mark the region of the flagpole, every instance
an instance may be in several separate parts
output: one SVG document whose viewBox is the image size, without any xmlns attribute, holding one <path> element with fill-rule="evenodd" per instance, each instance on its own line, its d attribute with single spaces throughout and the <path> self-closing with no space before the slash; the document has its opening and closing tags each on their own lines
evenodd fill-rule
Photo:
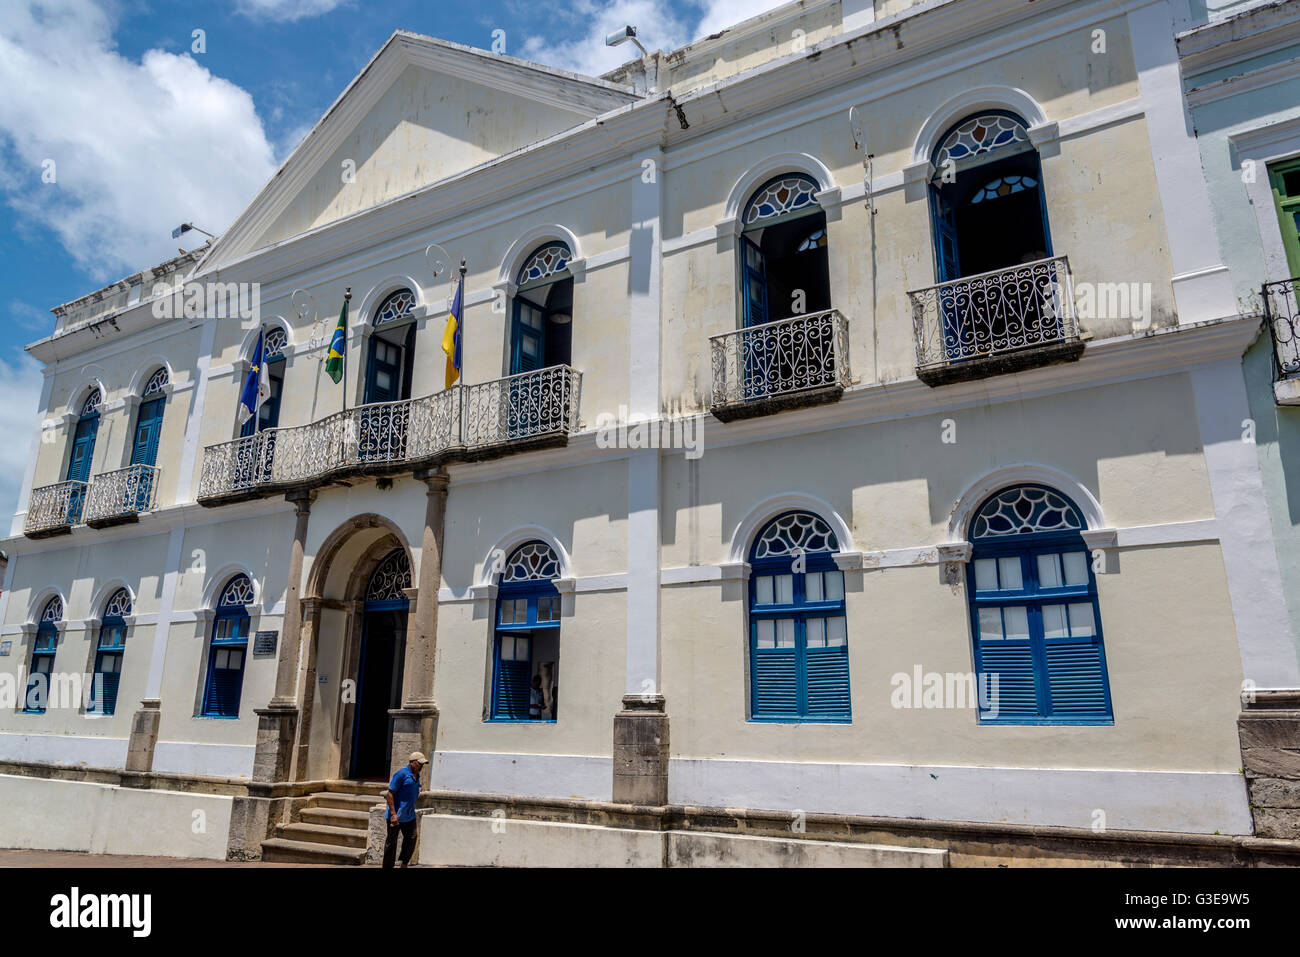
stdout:
<svg viewBox="0 0 1300 957">
<path fill-rule="evenodd" d="M 464 393 L 467 357 L 465 330 L 465 305 L 464 286 L 467 269 L 466 259 L 462 258 L 459 268 L 460 280 L 459 290 L 461 305 L 461 313 L 457 320 L 460 339 L 461 365 L 458 382 L 460 386 L 459 400 L 459 414 L 460 440 L 463 444 L 465 439 L 464 420 L 464 414 L 465 398 Z"/>
<path fill-rule="evenodd" d="M 261 345 L 261 360 L 257 373 L 258 378 L 255 393 L 255 406 L 253 411 L 254 423 L 254 434 L 260 433 L 260 409 L 262 402 L 260 385 L 262 380 L 262 368 L 266 362 L 266 351 L 265 336 L 266 326 L 263 322 L 259 328 L 259 341 Z"/>
<path fill-rule="evenodd" d="M 342 405 L 342 409 L 345 413 L 348 407 L 347 402 L 347 387 L 348 383 L 347 374 L 348 334 L 347 324 L 345 322 L 344 331 L 344 339 L 342 353 L 342 382 L 343 388 Z M 345 305 L 351 301 L 351 286 L 345 287 Z"/>
</svg>

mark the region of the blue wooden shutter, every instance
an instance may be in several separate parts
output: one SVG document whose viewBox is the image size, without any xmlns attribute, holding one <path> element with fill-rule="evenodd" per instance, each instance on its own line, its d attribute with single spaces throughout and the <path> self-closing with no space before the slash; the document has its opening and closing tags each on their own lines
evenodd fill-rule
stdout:
<svg viewBox="0 0 1300 957">
<path fill-rule="evenodd" d="M 847 720 L 851 719 L 847 644 L 838 647 L 806 648 L 806 682 L 807 714 L 811 717 L 833 720 Z"/>
<path fill-rule="evenodd" d="M 165 401 L 164 396 L 144 403 L 140 406 L 137 418 L 137 423 L 130 464 L 154 466 L 156 462 Z"/>
<path fill-rule="evenodd" d="M 70 481 L 88 481 L 99 422 L 98 415 L 80 419 L 76 429 L 66 479 Z"/>
<path fill-rule="evenodd" d="M 1057 716 L 1103 716 L 1109 713 L 1105 668 L 1099 639 L 1091 638 L 1046 639 L 1046 668 L 1052 715 Z"/>
<path fill-rule="evenodd" d="M 982 712 L 996 718 L 1034 717 L 1039 714 L 1033 650 L 1030 641 L 1012 640 L 981 641 L 977 636 L 977 692 Z M 978 637 L 978 618 L 975 631 Z"/>
<path fill-rule="evenodd" d="M 493 717 L 520 720 L 529 718 L 529 705 L 531 686 L 531 661 L 512 661 L 500 660 L 500 638 L 497 639 L 496 686 L 494 690 L 495 707 Z"/>
<path fill-rule="evenodd" d="M 512 321 L 512 352 L 511 375 L 534 370 L 542 366 L 545 353 L 545 315 L 542 310 L 517 295 L 514 301 Z"/>
<path fill-rule="evenodd" d="M 930 185 L 930 192 L 934 239 L 939 282 L 946 282 L 960 278 L 961 274 L 958 238 L 955 219 L 955 210 L 937 187 Z"/>
<path fill-rule="evenodd" d="M 751 645 L 753 658 L 753 678 L 751 694 L 752 713 L 754 717 L 787 717 L 799 714 L 797 656 L 795 648 L 758 648 Z"/>
<path fill-rule="evenodd" d="M 101 682 L 98 698 L 93 709 L 94 713 L 106 715 L 114 714 L 120 679 L 121 655 L 117 653 L 102 652 L 96 657 L 95 676 Z M 112 671 L 104 671 L 107 666 Z"/>
<path fill-rule="evenodd" d="M 742 237 L 742 273 L 744 312 L 744 323 L 747 328 L 768 322 L 767 290 L 764 257 L 760 247 L 747 237 Z"/>
</svg>

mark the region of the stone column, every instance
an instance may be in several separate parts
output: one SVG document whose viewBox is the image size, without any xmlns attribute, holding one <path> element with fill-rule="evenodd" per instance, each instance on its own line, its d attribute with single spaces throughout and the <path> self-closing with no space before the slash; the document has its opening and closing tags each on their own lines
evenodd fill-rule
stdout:
<svg viewBox="0 0 1300 957">
<path fill-rule="evenodd" d="M 427 484 L 426 511 L 416 597 L 408 617 L 401 708 L 390 710 L 394 720 L 392 748 L 393 770 L 405 765 L 408 753 L 419 750 L 431 758 L 435 747 L 438 710 L 433 695 L 438 609 L 448 477 L 444 471 L 423 470 L 414 476 Z"/>
<path fill-rule="evenodd" d="M 306 780 L 308 776 L 308 759 L 315 693 L 322 604 L 322 599 L 315 597 L 309 597 L 301 600 L 302 611 L 301 642 L 307 646 L 299 699 L 301 703 L 301 716 L 298 724 L 297 741 L 290 779 L 295 781 Z"/>
<path fill-rule="evenodd" d="M 152 763 L 157 742 L 160 723 L 160 699 L 153 698 L 141 700 L 141 708 L 133 714 L 125 768 L 129 771 L 148 772 L 152 770 Z"/>
<path fill-rule="evenodd" d="M 613 759 L 614 763 L 612 800 L 616 803 L 659 807 L 668 804 L 669 721 L 663 696 L 655 694 L 623 696 L 623 710 L 614 715 Z"/>
<path fill-rule="evenodd" d="M 1239 742 L 1256 837 L 1300 840 L 1300 690 L 1278 691 L 1258 691 L 1243 700 L 1243 710 L 1238 719 Z"/>
<path fill-rule="evenodd" d="M 258 730 L 252 781 L 262 783 L 281 782 L 289 779 L 299 715 L 296 693 L 296 683 L 299 659 L 302 615 L 300 596 L 302 571 L 308 522 L 313 492 L 292 492 L 285 497 L 296 505 L 295 531 L 290 556 L 283 622 L 280 639 L 275 691 L 266 708 L 254 710 L 258 717 Z"/>
</svg>

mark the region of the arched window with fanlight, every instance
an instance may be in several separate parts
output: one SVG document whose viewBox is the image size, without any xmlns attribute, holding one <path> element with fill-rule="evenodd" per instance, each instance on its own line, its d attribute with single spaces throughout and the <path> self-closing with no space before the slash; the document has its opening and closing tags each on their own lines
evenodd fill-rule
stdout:
<svg viewBox="0 0 1300 957">
<path fill-rule="evenodd" d="M 571 363 L 573 293 L 573 277 L 567 266 L 573 255 L 567 244 L 553 240 L 534 250 L 526 259 L 517 276 L 511 327 L 510 366 L 511 374 Z"/>
<path fill-rule="evenodd" d="M 968 117 L 953 125 L 940 139 L 931 159 L 934 170 L 930 193 L 938 282 L 944 282 L 1051 257 L 1052 249 L 1039 155 L 1031 142 L 1025 122 L 1014 113 L 995 110 Z"/>
<path fill-rule="evenodd" d="M 247 575 L 239 574 L 231 578 L 222 589 L 218 597 L 208 658 L 208 666 L 201 714 L 205 717 L 238 718 L 250 623 L 247 607 L 254 601 L 253 584 Z"/>
<path fill-rule="evenodd" d="M 126 618 L 132 614 L 132 599 L 126 589 L 119 589 L 111 595 L 104 608 L 97 644 L 93 676 L 93 691 L 87 711 L 92 714 L 111 715 L 115 713 L 127 629 Z"/>
<path fill-rule="evenodd" d="M 136 426 L 133 441 L 130 465 L 152 466 L 156 464 L 169 376 L 168 370 L 164 367 L 153 372 L 147 381 L 141 395 L 141 400 L 136 416 Z"/>
<path fill-rule="evenodd" d="M 278 427 L 285 370 L 288 339 L 286 331 L 277 325 L 266 330 L 263 340 L 263 350 L 268 396 L 259 403 L 257 416 L 248 418 L 241 427 L 241 436 L 246 437 Z"/>
<path fill-rule="evenodd" d="M 64 607 L 62 598 L 56 595 L 48 600 L 43 607 L 33 643 L 27 685 L 24 696 L 23 709 L 25 713 L 42 714 L 46 710 L 54 661 L 57 650 L 59 631 L 58 624 L 63 620 Z"/>
<path fill-rule="evenodd" d="M 768 180 L 753 193 L 742 213 L 740 263 L 744 326 L 749 327 L 795 315 L 816 313 L 831 309 L 827 244 L 826 216 L 816 197 L 821 186 L 805 174 L 787 173 Z"/>
<path fill-rule="evenodd" d="M 749 626 L 750 718 L 757 721 L 846 723 L 851 721 L 846 607 L 843 574 L 833 561 L 840 544 L 825 521 L 811 512 L 793 511 L 771 520 L 757 535 L 750 551 Z"/>
<path fill-rule="evenodd" d="M 556 552 L 542 541 L 531 541 L 516 548 L 504 563 L 499 582 L 494 634 L 490 713 L 491 721 L 557 720 L 558 672 L 561 609 L 561 597 L 555 585 L 560 566 Z"/>
<path fill-rule="evenodd" d="M 68 517 L 69 524 L 79 521 L 85 495 L 84 486 L 89 480 L 100 419 L 102 395 L 98 388 L 92 388 L 81 404 L 71 447 L 65 480 L 84 484 L 73 488 L 69 498 Z"/>
<path fill-rule="evenodd" d="M 1081 511 L 1066 495 L 1045 486 L 1029 484 L 1005 488 L 988 498 L 975 513 L 968 532 L 973 546 L 968 585 L 981 722 L 1007 724 L 1109 724 L 1113 721 L 1095 573 L 1082 533 L 1086 527 Z"/>
<path fill-rule="evenodd" d="M 416 302 L 414 293 L 408 288 L 401 288 L 387 295 L 380 303 L 371 322 L 372 329 L 365 373 L 363 403 L 368 404 L 390 402 L 411 398 L 415 325 L 413 312 Z"/>
</svg>

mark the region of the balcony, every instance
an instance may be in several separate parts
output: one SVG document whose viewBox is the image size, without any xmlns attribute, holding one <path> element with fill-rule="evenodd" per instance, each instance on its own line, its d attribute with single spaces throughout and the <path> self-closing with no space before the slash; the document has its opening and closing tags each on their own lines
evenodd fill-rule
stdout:
<svg viewBox="0 0 1300 957">
<path fill-rule="evenodd" d="M 198 498 L 201 505 L 213 506 L 300 489 L 308 489 L 356 476 L 384 476 L 459 461 L 484 459 L 534 448 L 563 445 L 578 426 L 581 373 L 567 366 L 557 366 L 469 386 L 460 385 L 424 398 L 368 405 L 334 414 L 308 425 L 271 429 L 205 449 Z"/>
<path fill-rule="evenodd" d="M 83 520 L 89 527 L 102 528 L 138 521 L 138 515 L 154 508 L 159 469 L 149 465 L 133 465 L 127 468 L 97 475 L 86 493 Z"/>
<path fill-rule="evenodd" d="M 36 488 L 32 490 L 25 518 L 24 533 L 29 538 L 40 538 L 69 533 L 74 525 L 79 524 L 86 495 L 86 483 L 79 481 L 66 481 L 60 483 Z"/>
<path fill-rule="evenodd" d="M 710 337 L 712 377 L 711 413 L 724 422 L 839 400 L 850 379 L 848 327 L 844 316 L 833 310 L 766 323 Z"/>
<path fill-rule="evenodd" d="M 918 379 L 932 386 L 998 375 L 1053 363 L 1078 360 L 1085 346 L 1079 335 L 1071 275 L 1067 258 L 1060 256 L 975 275 L 909 292 L 912 310 Z"/>
<path fill-rule="evenodd" d="M 1274 396 L 1279 405 L 1300 405 L 1300 307 L 1297 303 L 1300 276 L 1286 280 L 1265 284 L 1262 289 L 1266 320 L 1274 348 L 1275 370 Z"/>
</svg>

